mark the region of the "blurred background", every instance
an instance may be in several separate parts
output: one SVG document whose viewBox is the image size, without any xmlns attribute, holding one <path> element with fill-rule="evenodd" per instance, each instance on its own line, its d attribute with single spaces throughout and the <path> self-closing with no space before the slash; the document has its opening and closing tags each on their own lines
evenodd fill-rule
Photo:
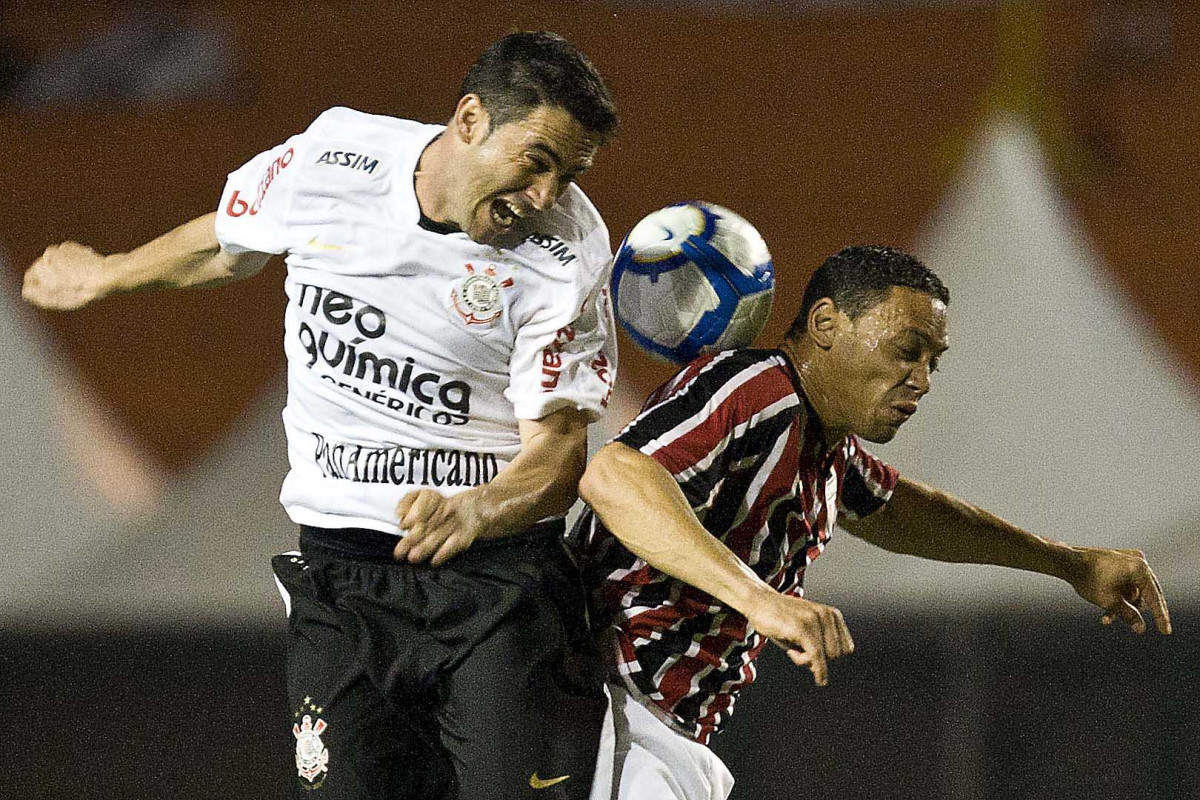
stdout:
<svg viewBox="0 0 1200 800">
<path fill-rule="evenodd" d="M 3 484 L 0 494 L 0 749 L 8 758 L 0 794 L 12 798 L 285 797 L 294 774 L 292 737 L 283 689 L 284 617 L 266 561 L 297 535 L 276 501 L 286 462 L 283 438 L 282 263 L 247 282 L 212 291 L 126 295 L 74 314 L 46 315 L 19 302 L 20 275 L 46 245 L 72 238 L 107 252 L 128 249 L 216 206 L 225 174 L 304 127 L 332 104 L 432 122 L 449 118 L 464 69 L 489 42 L 513 29 L 554 29 L 581 45 L 609 80 L 623 116 L 623 130 L 582 184 L 605 215 L 615 242 L 646 212 L 684 198 L 731 206 L 761 229 L 776 260 L 779 291 L 764 345 L 787 329 L 807 277 L 826 255 L 852 243 L 896 243 L 920 254 L 951 287 L 951 348 L 920 413 L 881 454 L 908 475 L 956 493 L 1038 533 L 1073 543 L 1144 549 L 1170 600 L 1177 633 L 1168 638 L 1107 628 L 1065 585 L 1034 575 L 897 558 L 840 535 L 808 574 L 809 597 L 842 607 L 859 646 L 822 689 L 771 651 L 717 748 L 739 780 L 734 798 L 1200 798 L 1200 585 L 1200 280 L 1200 10 L 1185 0 L 1023 2 L 860 0 L 537 2 L 48 2 L 8 1 L 0 7 L 0 299 Z M 595 441 L 616 432 L 669 370 L 622 341 L 619 394 Z"/>
</svg>

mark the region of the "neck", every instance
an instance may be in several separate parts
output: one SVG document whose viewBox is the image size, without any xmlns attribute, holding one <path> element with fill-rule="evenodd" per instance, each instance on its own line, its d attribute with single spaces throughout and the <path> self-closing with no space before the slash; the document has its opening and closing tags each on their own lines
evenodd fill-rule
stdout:
<svg viewBox="0 0 1200 800">
<path fill-rule="evenodd" d="M 438 223 L 455 223 L 450 217 L 448 198 L 450 194 L 445 184 L 445 167 L 448 155 L 447 149 L 449 140 L 443 134 L 439 134 L 425 148 L 421 155 L 414 173 L 414 190 L 420 211 L 426 217 Z"/>
<path fill-rule="evenodd" d="M 822 351 L 810 343 L 788 339 L 780 346 L 792 362 L 804 394 L 820 422 L 825 448 L 833 447 L 851 432 L 836 422 L 839 416 L 834 398 L 836 394 L 836 377 L 823 367 Z"/>
</svg>

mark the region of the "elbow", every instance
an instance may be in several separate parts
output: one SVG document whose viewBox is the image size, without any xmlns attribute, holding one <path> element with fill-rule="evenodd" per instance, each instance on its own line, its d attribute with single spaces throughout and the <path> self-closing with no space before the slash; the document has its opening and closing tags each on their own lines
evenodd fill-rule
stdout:
<svg viewBox="0 0 1200 800">
<path fill-rule="evenodd" d="M 589 505 L 594 505 L 594 498 L 599 488 L 599 480 L 597 475 L 596 458 L 588 465 L 578 483 L 578 497 Z"/>
<path fill-rule="evenodd" d="M 602 448 L 587 465 L 578 484 L 579 498 L 598 511 L 603 507 L 608 493 L 623 474 L 627 474 L 628 464 L 626 464 L 627 455 L 625 446 L 617 444 L 609 444 Z"/>
</svg>

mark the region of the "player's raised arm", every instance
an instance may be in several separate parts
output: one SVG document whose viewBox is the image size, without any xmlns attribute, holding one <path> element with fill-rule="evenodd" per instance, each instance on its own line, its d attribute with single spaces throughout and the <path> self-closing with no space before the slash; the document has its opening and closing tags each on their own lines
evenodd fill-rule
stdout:
<svg viewBox="0 0 1200 800">
<path fill-rule="evenodd" d="M 948 562 L 990 564 L 1043 573 L 1066 581 L 1085 599 L 1104 610 L 1102 620 L 1107 624 L 1119 617 L 1140 634 L 1147 629 L 1140 611 L 1150 611 L 1161 634 L 1171 633 L 1169 611 L 1155 575 L 1140 551 L 1077 547 L 1041 538 L 955 497 L 911 480 L 901 478 L 889 503 L 875 513 L 860 520 L 847 520 L 843 524 L 851 533 L 888 551 Z"/>
<path fill-rule="evenodd" d="M 674 477 L 654 459 L 617 441 L 605 446 L 590 462 L 579 485 L 580 497 L 591 506 L 603 524 L 626 548 L 650 565 L 709 594 L 742 613 L 759 633 L 782 644 L 796 664 L 809 666 L 819 686 L 827 683 L 827 660 L 853 652 L 853 641 L 840 612 L 835 608 L 777 592 L 699 523 Z"/>
<path fill-rule="evenodd" d="M 155 287 L 174 288 L 217 285 L 252 275 L 261 269 L 270 255 L 251 251 L 232 254 L 220 248 L 214 228 L 216 214 L 210 213 L 186 223 L 129 252 L 103 255 L 84 245 L 74 242 L 67 242 L 49 247 L 25 273 L 22 294 L 25 300 L 39 307 L 54 310 L 71 310 L 79 308 L 115 292 Z"/>
</svg>

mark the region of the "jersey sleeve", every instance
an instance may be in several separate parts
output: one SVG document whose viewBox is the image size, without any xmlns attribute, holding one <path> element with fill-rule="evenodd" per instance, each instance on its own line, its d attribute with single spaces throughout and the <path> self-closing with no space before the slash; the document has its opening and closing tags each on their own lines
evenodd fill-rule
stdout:
<svg viewBox="0 0 1200 800">
<path fill-rule="evenodd" d="M 897 470 L 880 460 L 864 449 L 856 436 L 849 436 L 845 448 L 845 468 L 842 488 L 838 499 L 839 513 L 850 519 L 859 519 L 876 511 L 884 505 L 891 497 L 899 478 Z"/>
<path fill-rule="evenodd" d="M 610 399 L 616 375 L 617 361 L 614 319 L 607 286 L 608 270 L 607 241 L 601 245 L 592 241 L 592 262 L 602 264 L 591 271 L 592 279 L 543 287 L 539 306 L 517 332 L 510 363 L 510 383 L 505 393 L 518 419 L 539 419 L 559 409 L 568 407 L 584 411 L 592 421 L 601 416 Z M 607 239 L 607 232 L 600 228 L 592 237 Z"/>
<path fill-rule="evenodd" d="M 218 240 L 224 250 L 234 254 L 251 251 L 274 254 L 284 253 L 292 244 L 289 237 L 289 214 L 297 184 L 297 175 L 304 160 L 305 136 L 300 134 L 270 150 L 259 154 L 228 176 L 222 195 L 215 225 Z"/>
</svg>

